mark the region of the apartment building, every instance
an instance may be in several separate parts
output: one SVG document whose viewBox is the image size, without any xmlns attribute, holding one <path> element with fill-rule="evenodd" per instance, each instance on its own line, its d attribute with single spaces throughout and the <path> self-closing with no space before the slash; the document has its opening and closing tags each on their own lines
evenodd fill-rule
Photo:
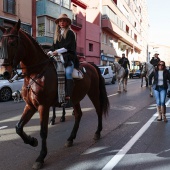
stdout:
<svg viewBox="0 0 170 170">
<path fill-rule="evenodd" d="M 101 64 L 108 64 L 115 59 L 117 62 L 124 52 L 126 56 L 127 56 L 129 60 L 132 68 L 136 64 L 142 61 L 146 61 L 148 56 L 148 26 L 149 28 L 146 0 L 100 0 L 101 10 Z"/>
<path fill-rule="evenodd" d="M 0 3 L 0 25 L 6 28 L 8 28 L 14 26 L 16 22 L 20 19 L 21 21 L 21 28 L 25 30 L 31 34 L 32 34 L 32 0 L 27 1 L 19 0 L 1 0 Z M 1 30 L 0 33 L 1 34 L 2 34 Z"/>
</svg>

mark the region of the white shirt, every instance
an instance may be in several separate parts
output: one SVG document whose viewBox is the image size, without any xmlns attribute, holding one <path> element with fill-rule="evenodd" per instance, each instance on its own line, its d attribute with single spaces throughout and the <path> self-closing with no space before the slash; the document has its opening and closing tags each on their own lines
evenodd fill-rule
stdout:
<svg viewBox="0 0 170 170">
<path fill-rule="evenodd" d="M 158 85 L 163 85 L 163 70 L 159 70 L 158 73 Z"/>
</svg>

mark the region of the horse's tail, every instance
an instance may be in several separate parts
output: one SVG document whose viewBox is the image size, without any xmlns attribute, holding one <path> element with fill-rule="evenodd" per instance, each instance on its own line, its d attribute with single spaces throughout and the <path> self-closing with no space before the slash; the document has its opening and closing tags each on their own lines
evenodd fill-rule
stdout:
<svg viewBox="0 0 170 170">
<path fill-rule="evenodd" d="M 105 116 L 108 115 L 108 111 L 110 106 L 109 101 L 107 95 L 107 93 L 105 85 L 104 79 L 101 74 L 100 69 L 94 64 L 90 64 L 94 66 L 98 73 L 99 77 L 99 83 L 100 97 L 99 95 L 100 99 L 100 103 L 101 111 Z"/>
</svg>

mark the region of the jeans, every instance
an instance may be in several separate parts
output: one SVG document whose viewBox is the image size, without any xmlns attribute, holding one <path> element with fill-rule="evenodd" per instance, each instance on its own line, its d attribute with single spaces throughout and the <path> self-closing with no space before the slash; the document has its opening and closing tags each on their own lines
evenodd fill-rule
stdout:
<svg viewBox="0 0 170 170">
<path fill-rule="evenodd" d="M 71 66 L 67 66 L 65 69 L 66 75 L 66 79 L 74 79 L 72 78 L 72 74 L 73 72 L 74 66 L 73 61 Z"/>
<path fill-rule="evenodd" d="M 156 101 L 157 106 L 165 106 L 165 101 L 167 93 L 167 89 L 166 89 L 163 87 L 161 87 L 157 86 L 155 90 L 154 88 L 154 94 Z"/>
</svg>

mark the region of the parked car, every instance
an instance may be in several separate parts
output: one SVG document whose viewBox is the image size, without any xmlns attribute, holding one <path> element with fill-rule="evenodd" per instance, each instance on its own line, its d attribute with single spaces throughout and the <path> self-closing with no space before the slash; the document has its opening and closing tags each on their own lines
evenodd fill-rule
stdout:
<svg viewBox="0 0 170 170">
<path fill-rule="evenodd" d="M 3 76 L 1 74 L 0 77 L 0 101 L 4 102 L 9 101 L 12 97 L 12 93 L 18 90 L 21 90 L 22 86 L 24 82 L 24 80 L 22 76 L 21 75 L 21 74 L 19 74 L 17 78 L 12 82 L 10 83 L 8 80 L 4 80 Z M 21 71 L 19 71 L 20 73 L 21 73 Z"/>
<path fill-rule="evenodd" d="M 133 78 L 140 78 L 141 76 L 141 70 L 137 70 L 135 71 L 131 74 L 132 79 Z"/>
<path fill-rule="evenodd" d="M 101 72 L 102 77 L 103 76 L 105 83 L 110 83 L 115 84 L 116 79 L 116 75 L 112 69 L 112 67 L 110 66 L 98 66 Z"/>
</svg>

